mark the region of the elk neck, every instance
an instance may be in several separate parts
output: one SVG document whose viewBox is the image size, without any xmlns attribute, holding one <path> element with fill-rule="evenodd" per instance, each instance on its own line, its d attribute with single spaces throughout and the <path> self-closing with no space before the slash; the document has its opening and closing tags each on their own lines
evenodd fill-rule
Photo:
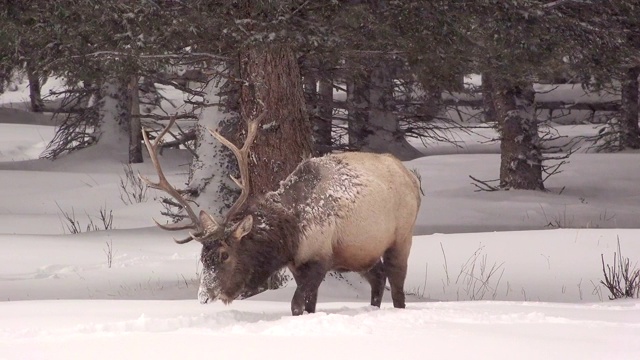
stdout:
<svg viewBox="0 0 640 360">
<path fill-rule="evenodd" d="M 246 214 L 251 213 L 254 219 L 254 224 L 251 235 L 243 245 L 242 255 L 248 257 L 242 260 L 252 264 L 252 273 L 249 279 L 248 287 L 254 287 L 262 285 L 271 275 L 292 262 L 297 251 L 300 232 L 295 216 L 280 205 L 265 198 L 261 201 L 248 207 Z"/>
</svg>

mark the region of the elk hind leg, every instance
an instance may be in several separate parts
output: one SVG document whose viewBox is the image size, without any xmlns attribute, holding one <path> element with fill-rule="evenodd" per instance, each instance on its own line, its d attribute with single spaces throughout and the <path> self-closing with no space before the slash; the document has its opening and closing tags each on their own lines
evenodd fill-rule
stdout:
<svg viewBox="0 0 640 360">
<path fill-rule="evenodd" d="M 386 251 L 383 258 L 384 260 L 384 268 L 390 284 L 393 303 L 395 308 L 405 308 L 405 301 L 404 284 L 406 276 L 409 251 L 409 246 L 405 247 L 396 245 Z"/>
<path fill-rule="evenodd" d="M 378 261 L 372 268 L 365 272 L 360 273 L 369 283 L 371 286 L 371 305 L 373 306 L 380 307 L 385 287 L 386 282 L 386 278 L 385 269 L 382 261 Z"/>
</svg>

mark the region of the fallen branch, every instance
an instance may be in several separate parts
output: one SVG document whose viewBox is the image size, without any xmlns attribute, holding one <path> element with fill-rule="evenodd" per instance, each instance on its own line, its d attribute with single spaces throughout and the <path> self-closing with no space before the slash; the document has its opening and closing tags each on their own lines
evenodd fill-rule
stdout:
<svg viewBox="0 0 640 360">
<path fill-rule="evenodd" d="M 497 191 L 501 190 L 499 186 L 495 186 L 488 184 L 491 182 L 499 182 L 499 179 L 490 180 L 484 181 L 478 179 L 470 175 L 469 176 L 474 182 L 470 183 L 475 186 L 479 190 L 475 190 L 476 192 L 483 191 Z"/>
</svg>

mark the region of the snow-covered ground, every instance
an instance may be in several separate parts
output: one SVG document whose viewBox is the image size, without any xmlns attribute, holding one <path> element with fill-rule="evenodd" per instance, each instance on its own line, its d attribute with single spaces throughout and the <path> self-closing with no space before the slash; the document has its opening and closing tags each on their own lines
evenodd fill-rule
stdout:
<svg viewBox="0 0 640 360">
<path fill-rule="evenodd" d="M 548 192 L 476 192 L 468 175 L 483 179 L 497 178 L 499 163 L 497 148 L 478 135 L 458 134 L 464 148 L 458 149 L 445 144 L 431 144 L 424 157 L 406 164 L 420 172 L 425 193 L 409 262 L 407 310 L 392 309 L 387 291 L 381 310 L 369 307 L 369 286 L 355 274 L 329 275 L 321 287 L 317 313 L 292 318 L 289 304 L 295 284 L 226 306 L 220 303 L 201 305 L 197 300 L 199 244 L 175 245 L 169 233 L 155 229 L 151 217 L 160 217 L 158 194 L 150 189 L 147 202 L 126 205 L 121 199 L 120 179 L 124 178 L 123 165 L 89 149 L 53 162 L 36 159 L 53 134 L 53 127 L 0 123 L 0 359 L 168 359 L 198 357 L 337 359 L 341 358 L 538 359 L 640 359 L 640 300 L 610 301 L 602 284 L 601 256 L 611 264 L 618 245 L 634 264 L 640 259 L 640 170 L 638 153 L 600 154 L 582 152 L 574 155 L 561 173 L 547 180 Z M 188 155 L 179 151 L 165 151 L 161 161 L 170 180 L 179 186 L 185 182 Z M 84 232 L 89 223 L 101 227 L 100 210 L 113 211 L 113 230 Z M 573 136 L 594 131 L 588 125 L 561 127 L 561 131 Z M 63 213 L 74 215 L 83 233 L 70 234 Z M 154 179 L 153 168 L 147 163 L 133 167 Z"/>
</svg>

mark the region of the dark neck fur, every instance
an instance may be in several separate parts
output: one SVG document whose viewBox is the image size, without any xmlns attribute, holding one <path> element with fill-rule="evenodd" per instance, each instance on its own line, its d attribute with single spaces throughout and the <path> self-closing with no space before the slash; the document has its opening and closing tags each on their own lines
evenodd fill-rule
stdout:
<svg viewBox="0 0 640 360">
<path fill-rule="evenodd" d="M 254 218 L 254 225 L 250 236 L 243 240 L 241 253 L 248 258 L 243 259 L 251 268 L 252 272 L 247 284 L 248 288 L 256 288 L 262 286 L 270 276 L 292 261 L 297 250 L 299 238 L 299 228 L 293 215 L 280 206 L 267 201 L 263 201 L 249 208 Z"/>
</svg>

